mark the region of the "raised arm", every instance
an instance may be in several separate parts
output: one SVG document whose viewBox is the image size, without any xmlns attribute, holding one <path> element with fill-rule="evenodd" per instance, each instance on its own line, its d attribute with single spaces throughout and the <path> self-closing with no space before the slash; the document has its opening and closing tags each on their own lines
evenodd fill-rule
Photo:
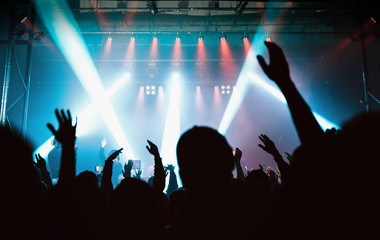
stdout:
<svg viewBox="0 0 380 240">
<path fill-rule="evenodd" d="M 72 183 L 75 177 L 76 169 L 76 160 L 75 151 L 74 146 L 75 148 L 76 134 L 76 129 L 77 123 L 73 127 L 72 123 L 71 113 L 68 109 L 66 114 L 64 110 L 59 111 L 56 108 L 55 114 L 59 123 L 59 127 L 56 131 L 52 124 L 48 123 L 47 126 L 54 136 L 57 141 L 61 143 L 62 147 L 61 160 L 61 165 L 60 167 L 58 184 L 60 185 Z"/>
<path fill-rule="evenodd" d="M 172 195 L 170 194 L 172 193 L 178 189 L 177 177 L 174 170 L 174 165 L 170 164 L 167 168 L 169 172 L 169 182 L 168 186 L 167 191 L 166 190 L 168 196 Z"/>
<path fill-rule="evenodd" d="M 281 176 L 286 176 L 288 172 L 289 164 L 286 162 L 284 160 L 282 156 L 279 152 L 274 143 L 267 135 L 263 134 L 262 133 L 259 137 L 263 144 L 258 144 L 258 146 L 268 153 L 272 155 L 274 159 L 274 160 L 277 164 L 279 170 L 281 174 Z"/>
<path fill-rule="evenodd" d="M 112 176 L 113 160 L 116 159 L 123 149 L 124 148 L 121 148 L 113 153 L 106 159 L 103 171 L 103 173 L 101 181 L 101 189 L 104 193 L 105 195 L 109 197 L 111 194 L 113 189 L 112 180 Z"/>
<path fill-rule="evenodd" d="M 51 178 L 46 166 L 46 162 L 44 158 L 39 154 L 37 154 L 35 155 L 36 161 L 36 166 L 40 169 L 43 183 L 45 183 L 45 184 L 47 188 L 51 188 L 53 186 Z"/>
<path fill-rule="evenodd" d="M 291 79 L 288 64 L 285 56 L 281 48 L 275 43 L 266 41 L 265 44 L 269 52 L 269 66 L 265 61 L 263 57 L 259 55 L 257 57 L 259 64 L 267 76 L 277 84 L 287 101 L 290 112 L 300 140 L 302 144 L 308 142 L 310 142 L 323 135 L 323 131 L 314 116 L 311 110 L 298 91 Z"/>
<path fill-rule="evenodd" d="M 237 173 L 237 179 L 244 181 L 245 179 L 244 173 L 241 164 L 242 153 L 241 150 L 238 148 L 236 148 L 234 157 L 234 161 Z"/>
<path fill-rule="evenodd" d="M 165 172 L 159 152 L 159 151 L 156 145 L 152 142 L 148 140 L 147 141 L 149 146 L 146 146 L 146 147 L 150 154 L 154 155 L 154 174 L 153 185 L 153 189 L 158 192 L 162 192 L 165 188 Z"/>
</svg>

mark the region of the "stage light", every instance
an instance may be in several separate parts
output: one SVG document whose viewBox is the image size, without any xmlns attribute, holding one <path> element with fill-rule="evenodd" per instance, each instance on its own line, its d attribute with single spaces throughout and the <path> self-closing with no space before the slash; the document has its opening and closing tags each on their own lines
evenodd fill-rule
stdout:
<svg viewBox="0 0 380 240">
<path fill-rule="evenodd" d="M 243 42 L 247 42 L 248 41 L 248 37 L 244 36 L 246 37 L 243 37 Z"/>
<path fill-rule="evenodd" d="M 220 37 L 220 41 L 223 42 L 227 41 L 226 40 L 226 38 L 227 37 L 224 36 Z"/>
<path fill-rule="evenodd" d="M 253 83 L 261 87 L 273 96 L 285 104 L 287 103 L 285 98 L 282 93 L 279 89 L 275 87 L 270 85 L 268 82 L 261 79 L 253 73 L 250 72 L 246 74 L 251 79 L 252 83 Z M 339 129 L 340 127 L 336 124 L 328 120 L 322 116 L 315 112 L 313 112 L 313 114 L 320 125 L 324 130 L 331 128 L 334 128 Z"/>
<path fill-rule="evenodd" d="M 35 0 L 37 10 L 40 18 L 46 27 L 50 35 L 78 78 L 84 89 L 90 97 L 93 102 L 97 105 L 97 109 L 119 146 L 129 150 L 125 151 L 125 153 L 128 157 L 134 157 L 122 129 L 111 104 L 106 97 L 105 91 L 101 80 L 84 41 L 80 33 L 81 31 L 75 19 L 67 2 L 58 0 Z"/>
<path fill-rule="evenodd" d="M 132 36 L 130 39 L 130 41 L 134 42 L 136 40 L 135 37 Z"/>
<path fill-rule="evenodd" d="M 232 91 L 228 90 L 227 89 L 226 94 L 230 94 L 231 92 Z"/>
<path fill-rule="evenodd" d="M 181 40 L 180 37 L 177 36 L 175 40 L 177 42 L 179 42 Z"/>
<path fill-rule="evenodd" d="M 223 90 L 222 89 L 221 94 L 225 94 L 225 90 Z"/>
<path fill-rule="evenodd" d="M 146 86 L 146 90 L 150 90 L 150 86 Z"/>
<path fill-rule="evenodd" d="M 165 166 L 167 164 L 172 164 L 177 166 L 176 153 L 176 146 L 180 136 L 180 79 L 180 75 L 176 72 L 172 74 L 170 81 L 169 100 L 169 104 L 164 131 L 161 148 L 160 152 Z M 178 171 L 178 167 L 176 167 L 176 171 Z M 179 178 L 179 185 L 181 185 Z"/>
<path fill-rule="evenodd" d="M 198 37 L 198 42 L 203 42 L 203 37 Z"/>
<path fill-rule="evenodd" d="M 225 89 L 225 86 L 223 85 L 222 84 L 221 89 Z"/>
<path fill-rule="evenodd" d="M 259 24 L 257 33 L 254 36 L 251 44 L 248 45 L 249 41 L 244 42 L 245 51 L 246 57 L 232 92 L 231 91 L 231 96 L 220 123 L 218 129 L 221 134 L 225 134 L 229 127 L 240 106 L 246 95 L 251 84 L 249 79 L 246 76 L 247 73 L 258 68 L 258 65 L 256 57 L 257 54 L 263 54 L 265 49 L 265 45 L 263 43 L 267 35 L 263 33 L 267 32 L 263 24 Z M 222 41 L 221 46 L 223 45 L 228 46 L 227 41 L 224 45 Z"/>
<path fill-rule="evenodd" d="M 226 89 L 230 89 L 230 86 L 228 85 L 227 84 Z"/>
</svg>

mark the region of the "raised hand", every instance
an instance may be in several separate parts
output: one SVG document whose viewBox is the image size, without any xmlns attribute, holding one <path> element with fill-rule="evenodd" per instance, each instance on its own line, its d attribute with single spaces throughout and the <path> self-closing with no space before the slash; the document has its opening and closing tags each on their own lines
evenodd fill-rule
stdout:
<svg viewBox="0 0 380 240">
<path fill-rule="evenodd" d="M 36 161 L 35 165 L 40 169 L 42 177 L 42 181 L 46 184 L 47 188 L 51 188 L 53 186 L 52 181 L 50 177 L 50 175 L 48 171 L 47 172 L 46 162 L 44 158 L 39 154 L 37 154 L 35 155 Z"/>
<path fill-rule="evenodd" d="M 122 169 L 122 173 L 124 177 L 124 178 L 131 177 L 131 170 L 133 166 L 133 162 L 132 160 L 128 160 L 128 164 L 125 163 L 123 167 L 124 169 L 123 171 Z"/>
<path fill-rule="evenodd" d="M 52 124 L 48 123 L 47 126 L 49 129 L 53 134 L 54 135 L 56 140 L 62 144 L 75 142 L 75 138 L 77 123 L 73 126 L 72 123 L 72 119 L 71 114 L 69 110 L 67 110 L 67 115 L 66 115 L 64 110 L 58 111 L 60 110 L 56 109 L 55 114 L 59 123 L 58 129 L 56 131 Z"/>
<path fill-rule="evenodd" d="M 234 157 L 235 161 L 240 161 L 242 157 L 242 151 L 238 148 L 235 149 L 235 153 Z"/>
<path fill-rule="evenodd" d="M 264 56 L 259 55 L 258 54 L 257 59 L 260 65 L 264 72 L 267 76 L 278 84 L 279 84 L 284 81 L 290 80 L 290 76 L 289 67 L 285 56 L 282 50 L 278 45 L 274 43 L 269 41 L 265 41 L 264 43 L 266 46 L 269 52 L 269 66 L 266 62 L 263 57 Z"/>
<path fill-rule="evenodd" d="M 46 169 L 46 162 L 44 158 L 39 154 L 35 154 L 36 164 L 37 167 L 42 170 L 45 169 Z"/>
<path fill-rule="evenodd" d="M 152 142 L 148 140 L 147 141 L 149 145 L 150 146 L 146 146 L 146 147 L 150 154 L 152 154 L 156 159 L 156 157 L 159 158 L 160 156 L 159 151 L 156 145 Z"/>
<path fill-rule="evenodd" d="M 61 163 L 59 175 L 58 185 L 63 185 L 72 184 L 74 180 L 76 171 L 76 164 L 75 147 L 76 131 L 77 123 L 73 127 L 72 123 L 71 113 L 68 109 L 66 114 L 64 110 L 59 111 L 56 108 L 55 114 L 59 123 L 59 127 L 56 131 L 52 124 L 48 123 L 47 126 L 54 136 L 56 140 L 62 144 Z"/>
<path fill-rule="evenodd" d="M 273 156 L 278 156 L 279 154 L 279 152 L 276 147 L 274 143 L 267 135 L 263 134 L 262 133 L 259 137 L 259 138 L 262 142 L 265 145 L 259 144 L 258 145 L 258 146 L 268 153 L 272 155 Z"/>
<path fill-rule="evenodd" d="M 107 161 L 113 160 L 117 158 L 120 153 L 122 152 L 123 148 L 120 148 L 120 149 L 112 153 L 107 159 Z"/>
<path fill-rule="evenodd" d="M 135 169 L 135 174 L 134 178 L 141 179 L 142 169 Z"/>
</svg>

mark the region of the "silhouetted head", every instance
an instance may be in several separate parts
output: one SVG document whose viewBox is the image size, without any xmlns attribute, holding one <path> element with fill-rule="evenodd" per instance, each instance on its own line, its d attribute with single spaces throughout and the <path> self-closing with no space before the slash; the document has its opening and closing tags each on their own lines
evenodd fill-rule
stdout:
<svg viewBox="0 0 380 240">
<path fill-rule="evenodd" d="M 232 177 L 231 171 L 232 172 L 234 165 L 232 150 L 225 137 L 215 130 L 208 127 L 199 127 L 195 126 L 183 134 L 179 140 L 177 146 L 177 156 L 180 176 L 184 187 L 188 189 L 192 189 L 196 188 L 200 189 L 208 188 L 210 185 L 215 186 L 222 185 L 228 182 L 229 183 Z"/>
<path fill-rule="evenodd" d="M 5 233 L 9 232 L 13 238 L 18 238 L 27 232 L 30 238 L 35 237 L 33 234 L 38 231 L 37 226 L 40 224 L 43 217 L 42 200 L 42 185 L 36 169 L 33 163 L 33 152 L 29 143 L 25 141 L 17 132 L 4 127 L 0 126 L 0 148 L 2 173 L 1 174 L 1 194 L 2 198 L 1 217 L 5 223 L 4 227 Z M 23 231 L 18 230 L 23 229 Z"/>
<path fill-rule="evenodd" d="M 264 171 L 260 170 L 253 170 L 248 173 L 245 179 L 246 183 L 247 186 L 251 189 L 255 191 L 262 192 L 269 192 L 271 189 L 271 184 L 269 178 L 269 177 Z"/>
<path fill-rule="evenodd" d="M 128 237 L 132 236 L 141 238 L 146 234 L 153 234 L 158 224 L 158 216 L 157 211 L 156 198 L 151 187 L 144 181 L 134 178 L 127 177 L 121 181 L 121 183 L 117 186 L 112 194 L 110 208 L 112 229 L 113 229 L 121 234 L 121 236 L 126 237 L 125 232 L 121 229 L 128 229 L 127 234 Z"/>
<path fill-rule="evenodd" d="M 93 189 L 98 187 L 98 180 L 96 174 L 90 171 L 86 171 L 88 170 L 82 172 L 75 178 L 75 182 L 78 187 L 89 188 Z"/>
</svg>

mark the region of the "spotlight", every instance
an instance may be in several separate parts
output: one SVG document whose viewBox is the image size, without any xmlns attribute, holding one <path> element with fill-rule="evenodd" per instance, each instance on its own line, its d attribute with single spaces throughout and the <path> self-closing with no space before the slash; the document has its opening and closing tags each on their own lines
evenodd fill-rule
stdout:
<svg viewBox="0 0 380 240">
<path fill-rule="evenodd" d="M 247 42 L 248 41 L 248 37 L 246 36 L 244 36 L 243 39 L 244 42 Z"/>
<path fill-rule="evenodd" d="M 135 41 L 135 37 L 132 36 L 130 39 L 130 41 Z"/>
<path fill-rule="evenodd" d="M 203 37 L 198 37 L 198 41 L 201 42 L 203 42 Z"/>
<path fill-rule="evenodd" d="M 107 41 L 112 41 L 112 37 L 109 36 L 107 39 Z"/>
<path fill-rule="evenodd" d="M 146 86 L 146 90 L 150 90 L 150 86 Z"/>
<path fill-rule="evenodd" d="M 154 43 L 155 42 L 158 40 L 156 36 L 154 36 L 153 39 Z"/>
<path fill-rule="evenodd" d="M 223 90 L 222 89 L 221 94 L 225 94 L 226 92 L 227 91 Z"/>
<path fill-rule="evenodd" d="M 228 85 L 227 84 L 226 89 L 230 89 L 230 86 Z"/>
<path fill-rule="evenodd" d="M 150 91 L 146 91 L 146 94 L 149 95 L 150 95 L 151 92 Z"/>
<path fill-rule="evenodd" d="M 223 85 L 222 84 L 221 89 L 225 89 L 225 86 Z"/>
<path fill-rule="evenodd" d="M 179 42 L 180 41 L 180 37 L 177 36 L 175 40 L 177 41 L 175 42 Z"/>
<path fill-rule="evenodd" d="M 155 95 L 156 92 L 153 90 L 151 92 L 152 95 Z"/>
<path fill-rule="evenodd" d="M 151 87 L 152 90 L 155 90 L 155 86 L 153 84 Z"/>
<path fill-rule="evenodd" d="M 227 41 L 226 40 L 226 38 L 227 37 L 224 36 L 220 37 L 220 41 L 223 42 Z"/>
</svg>

